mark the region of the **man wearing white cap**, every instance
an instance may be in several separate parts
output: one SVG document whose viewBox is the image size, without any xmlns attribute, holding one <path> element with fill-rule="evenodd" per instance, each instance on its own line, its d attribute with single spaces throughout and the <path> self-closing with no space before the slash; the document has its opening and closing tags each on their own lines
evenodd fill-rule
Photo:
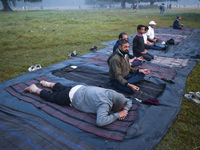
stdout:
<svg viewBox="0 0 200 150">
<path fill-rule="evenodd" d="M 154 31 L 154 27 L 155 29 L 156 23 L 154 21 L 150 21 L 149 24 L 149 29 L 147 33 L 148 39 L 150 42 L 155 42 L 161 39 L 160 37 L 156 37 Z"/>
</svg>

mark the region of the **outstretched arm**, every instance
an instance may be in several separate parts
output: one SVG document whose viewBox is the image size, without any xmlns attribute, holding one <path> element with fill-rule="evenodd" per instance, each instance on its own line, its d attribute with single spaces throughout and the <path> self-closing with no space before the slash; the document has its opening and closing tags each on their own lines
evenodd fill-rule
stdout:
<svg viewBox="0 0 200 150">
<path fill-rule="evenodd" d="M 109 105 L 107 104 L 103 104 L 100 106 L 99 107 L 97 111 L 97 115 L 96 122 L 97 126 L 104 126 L 109 124 L 120 118 L 120 114 L 118 113 L 114 113 L 110 114 L 110 109 L 111 109 Z"/>
</svg>

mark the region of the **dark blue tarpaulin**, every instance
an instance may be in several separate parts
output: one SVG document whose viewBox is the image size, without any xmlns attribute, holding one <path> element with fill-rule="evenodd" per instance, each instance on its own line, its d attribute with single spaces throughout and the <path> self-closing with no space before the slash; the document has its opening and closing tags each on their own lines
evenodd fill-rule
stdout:
<svg viewBox="0 0 200 150">
<path fill-rule="evenodd" d="M 177 115 L 181 107 L 182 98 L 184 94 L 187 77 L 188 75 L 196 65 L 198 62 L 198 60 L 191 59 L 187 66 L 183 67 L 177 68 L 177 74 L 174 80 L 174 83 L 166 82 L 158 78 L 154 77 L 148 78 L 148 80 L 158 84 L 166 84 L 165 91 L 158 98 L 160 105 L 158 106 L 151 105 L 141 104 L 138 113 L 137 118 L 134 124 L 130 126 L 126 137 L 122 142 L 108 139 L 94 135 L 95 134 L 88 133 L 73 126 L 57 119 L 38 108 L 29 103 L 22 101 L 8 93 L 4 88 L 20 82 L 25 82 L 38 77 L 44 75 L 53 80 L 68 85 L 76 85 L 77 83 L 73 81 L 62 78 L 52 75 L 51 71 L 54 70 L 63 68 L 68 65 L 86 66 L 85 67 L 103 71 L 108 72 L 108 67 L 102 66 L 97 66 L 92 63 L 87 63 L 82 60 L 84 60 L 95 56 L 99 54 L 106 54 L 106 52 L 110 51 L 115 43 L 116 40 L 111 42 L 101 43 L 108 45 L 108 47 L 93 53 L 89 53 L 80 57 L 68 60 L 22 75 L 10 80 L 6 81 L 0 83 L 0 103 L 17 110 L 30 113 L 39 116 L 54 125 L 71 134 L 76 137 L 85 141 L 100 150 L 108 149 L 111 150 L 120 150 L 124 149 L 129 150 L 139 150 L 154 149 L 159 142 L 163 137 L 173 122 Z M 161 51 L 149 50 L 149 52 L 155 55 L 160 56 L 175 58 L 188 59 L 195 54 L 199 53 L 200 41 L 199 43 L 200 29 L 186 28 L 182 31 L 173 30 L 170 28 L 160 28 L 155 29 L 155 32 L 167 34 L 167 29 L 172 34 L 183 35 L 182 42 L 178 43 L 177 45 L 171 46 L 167 52 Z M 133 36 L 129 36 L 131 42 Z"/>
</svg>

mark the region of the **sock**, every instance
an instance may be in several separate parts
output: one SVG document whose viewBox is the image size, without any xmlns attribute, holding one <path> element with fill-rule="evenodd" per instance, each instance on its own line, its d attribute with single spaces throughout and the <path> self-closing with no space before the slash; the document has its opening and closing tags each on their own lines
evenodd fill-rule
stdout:
<svg viewBox="0 0 200 150">
<path fill-rule="evenodd" d="M 50 87 L 50 82 L 48 82 L 43 80 L 39 83 L 43 86 L 46 87 Z"/>
</svg>

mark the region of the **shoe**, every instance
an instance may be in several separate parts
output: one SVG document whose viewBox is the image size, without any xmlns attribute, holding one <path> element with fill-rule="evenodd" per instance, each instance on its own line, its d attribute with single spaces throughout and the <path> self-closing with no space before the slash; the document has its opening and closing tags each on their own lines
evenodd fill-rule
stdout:
<svg viewBox="0 0 200 150">
<path fill-rule="evenodd" d="M 188 93 L 194 96 L 200 100 L 200 92 L 190 92 Z"/>
<path fill-rule="evenodd" d="M 36 67 L 32 65 L 32 66 L 28 68 L 28 71 L 31 72 L 36 70 Z"/>
<path fill-rule="evenodd" d="M 69 57 L 76 57 L 77 55 L 76 50 L 74 51 L 67 56 Z"/>
<path fill-rule="evenodd" d="M 185 94 L 184 96 L 188 101 L 192 101 L 196 103 L 200 104 L 200 100 L 199 100 L 194 96 L 191 94 Z"/>
<path fill-rule="evenodd" d="M 95 46 L 91 48 L 90 51 L 94 51 L 92 52 L 97 51 L 97 46 Z"/>
<path fill-rule="evenodd" d="M 37 69 L 38 69 L 42 68 L 40 64 L 36 64 L 35 67 Z"/>
</svg>

